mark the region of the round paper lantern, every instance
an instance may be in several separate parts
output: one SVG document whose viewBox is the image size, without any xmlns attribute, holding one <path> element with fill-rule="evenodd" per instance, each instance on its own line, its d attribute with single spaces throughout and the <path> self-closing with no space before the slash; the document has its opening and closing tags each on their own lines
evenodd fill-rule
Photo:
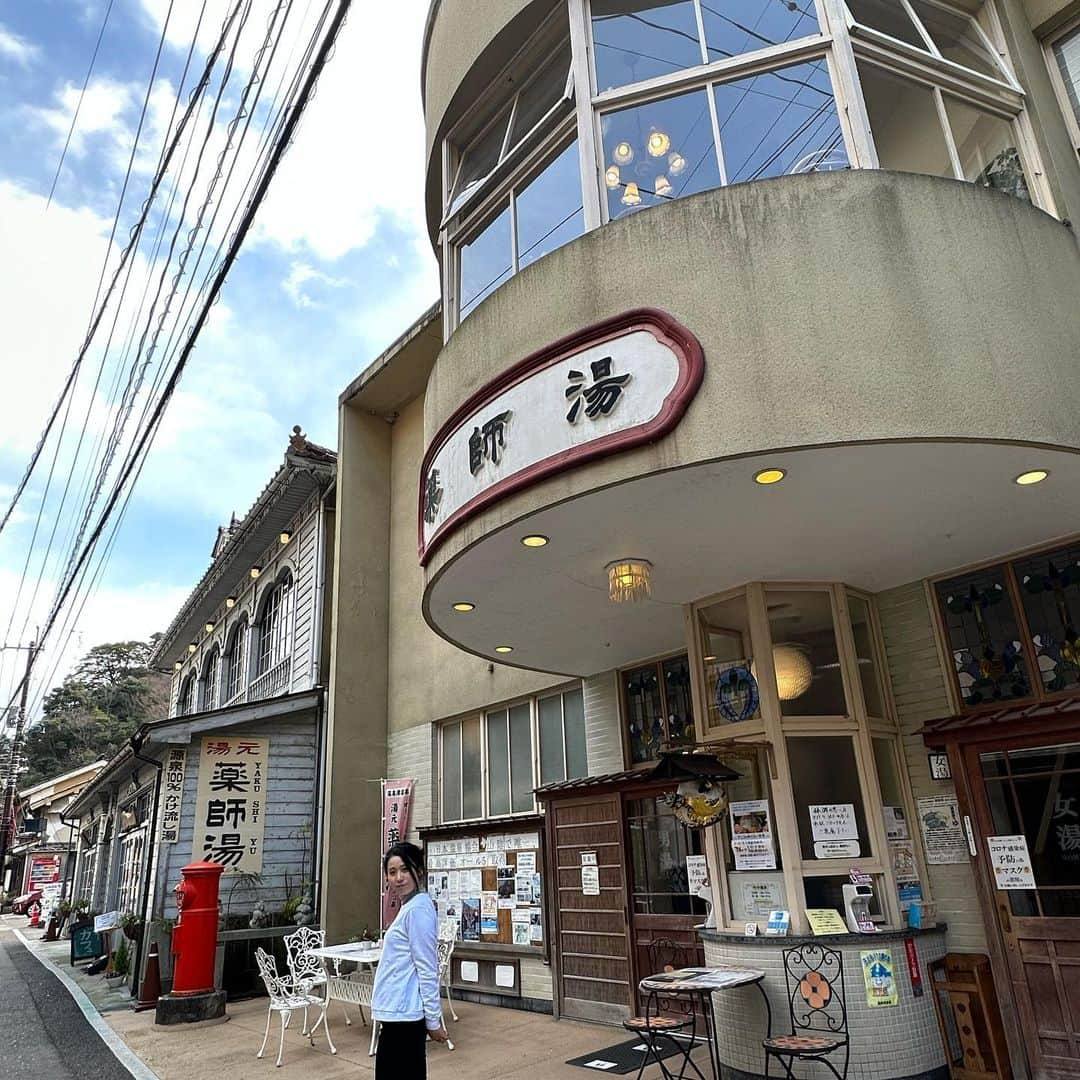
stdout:
<svg viewBox="0 0 1080 1080">
<path fill-rule="evenodd" d="M 788 701 L 798 698 L 809 689 L 813 676 L 813 668 L 805 652 L 797 646 L 788 644 L 774 645 L 773 656 L 778 696 L 781 701 Z"/>
</svg>

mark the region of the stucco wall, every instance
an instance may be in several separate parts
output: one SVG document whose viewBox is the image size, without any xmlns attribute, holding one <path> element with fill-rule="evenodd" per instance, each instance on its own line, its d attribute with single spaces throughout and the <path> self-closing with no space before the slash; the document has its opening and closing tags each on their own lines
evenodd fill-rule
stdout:
<svg viewBox="0 0 1080 1080">
<path fill-rule="evenodd" d="M 918 732 L 926 722 L 952 713 L 932 628 L 932 618 L 922 582 L 916 582 L 878 594 L 877 599 L 892 688 L 902 732 L 905 756 L 914 798 L 956 794 L 953 782 L 931 779 L 926 747 Z M 984 927 L 971 864 L 927 865 L 930 889 L 939 919 L 948 923 L 947 946 L 950 951 L 987 952 Z"/>
<path fill-rule="evenodd" d="M 673 314 L 701 339 L 706 359 L 705 382 L 676 430 L 655 443 L 568 471 L 500 501 L 450 535 L 428 565 L 428 580 L 471 541 L 536 509 L 621 480 L 689 463 L 774 449 L 868 440 L 923 438 L 1011 439 L 1080 448 L 1080 369 L 1071 361 L 1080 351 L 1080 253 L 1068 227 L 1016 199 L 967 184 L 907 174 L 851 171 L 782 178 L 708 192 L 614 222 L 545 257 L 508 281 L 467 319 L 444 347 L 427 384 L 425 430 L 429 441 L 464 398 L 517 360 L 571 332 L 637 306 L 657 306 Z M 1031 386 L 1054 386 L 1053 394 L 1032 394 Z"/>
</svg>

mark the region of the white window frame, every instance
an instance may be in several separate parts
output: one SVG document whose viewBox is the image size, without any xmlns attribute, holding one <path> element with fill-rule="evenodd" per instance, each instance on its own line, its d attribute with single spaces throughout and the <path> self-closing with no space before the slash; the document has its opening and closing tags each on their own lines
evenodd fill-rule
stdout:
<svg viewBox="0 0 1080 1080">
<path fill-rule="evenodd" d="M 1072 105 L 1053 50 L 1055 45 L 1064 38 L 1075 34 L 1080 40 L 1080 14 L 1048 37 L 1043 43 L 1044 58 L 1050 73 L 1050 77 L 1076 153 L 1080 157 L 1080 120 L 1077 116 Z"/>
<path fill-rule="evenodd" d="M 126 832 L 120 839 L 120 872 L 117 896 L 117 909 L 121 912 L 135 912 L 139 897 L 139 888 L 141 884 L 147 826 L 142 824 Z"/>
<path fill-rule="evenodd" d="M 491 819 L 489 785 L 489 750 L 487 734 L 488 716 L 498 713 L 506 713 L 508 729 L 507 754 L 507 774 L 510 785 L 510 803 L 513 807 L 513 795 L 509 738 L 509 711 L 522 705 L 529 705 L 530 754 L 533 788 L 540 786 L 540 746 L 539 707 L 540 701 L 555 697 L 560 698 L 562 711 L 563 780 L 566 772 L 566 734 L 565 695 L 576 691 L 581 692 L 584 706 L 584 685 L 577 683 L 555 688 L 533 696 L 515 699 L 439 724 L 437 744 L 438 766 L 438 803 L 440 823 L 454 823 Z M 447 771 L 444 753 L 444 734 L 449 728 L 460 727 L 478 717 L 480 722 L 480 763 L 481 813 L 479 817 L 461 817 L 450 819 L 446 817 L 444 794 Z M 499 818 L 535 815 L 538 811 L 536 798 L 533 793 L 529 808 L 493 815 Z M 464 740 L 459 739 L 459 758 L 456 765 L 460 778 Z M 462 777 L 462 806 L 464 809 L 464 785 Z"/>
</svg>

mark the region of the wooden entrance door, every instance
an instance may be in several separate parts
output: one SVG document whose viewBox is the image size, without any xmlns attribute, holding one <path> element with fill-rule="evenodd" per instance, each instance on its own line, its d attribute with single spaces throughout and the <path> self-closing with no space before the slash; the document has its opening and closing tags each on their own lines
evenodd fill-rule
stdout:
<svg viewBox="0 0 1080 1080">
<path fill-rule="evenodd" d="M 624 793 L 630 899 L 630 922 L 633 968 L 631 975 L 634 993 L 640 980 L 653 972 L 657 952 L 652 943 L 669 941 L 678 949 L 673 962 L 684 967 L 704 965 L 704 949 L 694 927 L 702 923 L 707 915 L 704 902 L 688 893 L 686 856 L 703 854 L 702 831 L 689 829 L 678 821 L 661 796 L 654 793 Z M 637 1013 L 644 1009 L 644 1001 L 636 1000 Z"/>
<path fill-rule="evenodd" d="M 1011 979 L 1029 1057 L 1036 1078 L 1080 1078 L 1080 743 L 1056 743 L 1040 745 L 1014 740 L 965 746 L 965 761 L 982 835 L 1025 835 L 1037 888 L 1029 890 L 997 890 L 993 893 Z M 978 857 L 987 864 L 989 881 L 994 881 L 984 840 Z"/>
<path fill-rule="evenodd" d="M 553 885 L 556 945 L 554 952 L 559 1015 L 574 1019 L 618 1023 L 631 1013 L 631 972 L 626 900 L 626 882 L 620 797 L 618 793 L 595 794 L 579 798 L 551 801 L 547 809 L 548 865 L 556 868 Z M 599 896 L 582 892 L 582 853 L 595 853 L 599 872 Z"/>
</svg>

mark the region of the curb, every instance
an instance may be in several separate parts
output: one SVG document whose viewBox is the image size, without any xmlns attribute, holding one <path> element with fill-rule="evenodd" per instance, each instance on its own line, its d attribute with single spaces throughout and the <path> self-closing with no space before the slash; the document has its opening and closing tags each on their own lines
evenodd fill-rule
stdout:
<svg viewBox="0 0 1080 1080">
<path fill-rule="evenodd" d="M 137 1080 L 161 1080 L 155 1073 L 138 1058 L 116 1033 L 103 1019 L 84 992 L 68 974 L 38 954 L 32 944 L 19 929 L 10 928 L 30 954 L 63 984 L 84 1016 L 119 1062 Z"/>
</svg>

